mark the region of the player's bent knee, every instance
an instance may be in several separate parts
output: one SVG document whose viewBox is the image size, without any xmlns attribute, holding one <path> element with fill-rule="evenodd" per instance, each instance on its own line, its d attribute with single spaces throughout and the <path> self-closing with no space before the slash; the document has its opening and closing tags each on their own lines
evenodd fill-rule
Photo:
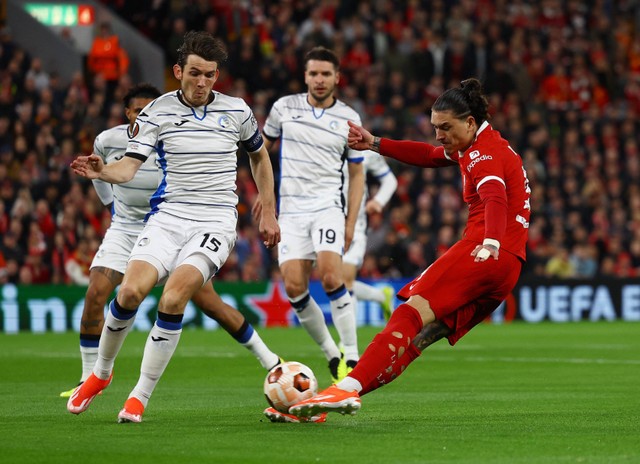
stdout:
<svg viewBox="0 0 640 464">
<path fill-rule="evenodd" d="M 407 300 L 405 304 L 409 305 L 418 311 L 422 319 L 423 326 L 436 320 L 435 314 L 431 308 L 428 300 L 419 295 L 413 295 Z"/>
<path fill-rule="evenodd" d="M 297 282 L 285 282 L 285 289 L 286 293 L 289 298 L 295 298 L 301 295 L 308 290 L 305 284 Z"/>
<path fill-rule="evenodd" d="M 106 303 L 113 289 L 112 287 L 108 288 L 90 283 L 85 296 L 86 306 L 88 308 L 97 308 L 101 310 Z"/>
<path fill-rule="evenodd" d="M 335 274 L 331 273 L 327 273 L 322 276 L 321 283 L 325 291 L 330 291 L 334 290 L 343 285 L 343 281 L 340 277 Z"/>
<path fill-rule="evenodd" d="M 146 296 L 143 291 L 139 288 L 128 284 L 123 284 L 120 288 L 118 292 L 117 299 L 118 303 L 124 308 L 129 309 L 136 309 L 142 302 Z"/>
<path fill-rule="evenodd" d="M 158 305 L 158 310 L 165 313 L 172 314 L 183 314 L 187 303 L 191 296 L 187 294 L 179 289 L 169 289 L 165 288 Z"/>
</svg>

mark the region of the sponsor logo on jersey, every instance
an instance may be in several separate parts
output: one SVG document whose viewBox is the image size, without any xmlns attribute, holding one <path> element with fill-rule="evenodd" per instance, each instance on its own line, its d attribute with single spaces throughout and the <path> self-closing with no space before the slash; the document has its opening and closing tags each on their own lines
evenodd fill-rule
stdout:
<svg viewBox="0 0 640 464">
<path fill-rule="evenodd" d="M 230 120 L 228 116 L 226 115 L 221 115 L 218 120 L 218 124 L 223 128 L 227 128 L 230 124 Z"/>
<path fill-rule="evenodd" d="M 470 160 L 474 160 L 475 159 L 479 156 L 480 156 L 480 152 L 478 150 L 474 150 L 469 154 Z"/>
<path fill-rule="evenodd" d="M 187 122 L 189 121 L 184 119 L 178 122 L 174 122 L 174 125 L 179 127 L 186 123 Z"/>
<path fill-rule="evenodd" d="M 137 245 L 137 246 L 141 247 L 145 246 L 149 244 L 150 240 L 148 237 L 142 237 L 144 238 L 140 239 Z"/>
<path fill-rule="evenodd" d="M 493 160 L 491 155 L 483 155 L 479 157 L 477 157 L 467 166 L 467 170 L 469 173 L 474 166 L 481 161 L 489 160 Z"/>
</svg>

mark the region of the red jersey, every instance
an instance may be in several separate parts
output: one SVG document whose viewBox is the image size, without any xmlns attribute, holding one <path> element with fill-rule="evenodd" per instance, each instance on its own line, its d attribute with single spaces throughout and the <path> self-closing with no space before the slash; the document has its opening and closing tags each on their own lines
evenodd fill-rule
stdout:
<svg viewBox="0 0 640 464">
<path fill-rule="evenodd" d="M 380 150 L 381 154 L 412 164 L 425 167 L 443 167 L 455 164 L 459 165 L 463 181 L 463 199 L 469 206 L 469 215 L 463 238 L 480 243 L 487 237 L 500 241 L 501 248 L 525 260 L 530 213 L 530 189 L 528 179 L 520 157 L 509 145 L 507 141 L 485 121 L 478 129 L 475 140 L 465 152 L 459 153 L 458 159 L 451 159 L 443 149 L 426 143 L 381 139 Z M 500 203 L 498 207 L 490 206 Z"/>
</svg>

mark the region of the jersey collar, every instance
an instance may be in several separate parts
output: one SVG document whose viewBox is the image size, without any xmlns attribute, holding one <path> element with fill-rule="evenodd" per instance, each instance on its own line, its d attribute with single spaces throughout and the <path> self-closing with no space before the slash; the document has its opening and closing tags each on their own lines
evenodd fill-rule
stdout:
<svg viewBox="0 0 640 464">
<path fill-rule="evenodd" d="M 490 124 L 485 120 L 481 125 L 476 132 L 474 142 L 474 144 L 477 140 L 479 135 L 486 129 L 490 127 Z M 461 159 L 468 150 L 467 148 L 467 150 L 458 152 L 459 156 Z"/>
<path fill-rule="evenodd" d="M 194 108 L 194 107 L 190 105 L 184 100 L 183 93 L 181 90 L 177 90 L 177 97 L 178 99 L 181 103 L 189 108 Z M 205 107 L 213 102 L 215 98 L 215 96 L 214 92 L 211 92 L 208 100 L 206 104 L 201 106 L 205 106 Z"/>
</svg>

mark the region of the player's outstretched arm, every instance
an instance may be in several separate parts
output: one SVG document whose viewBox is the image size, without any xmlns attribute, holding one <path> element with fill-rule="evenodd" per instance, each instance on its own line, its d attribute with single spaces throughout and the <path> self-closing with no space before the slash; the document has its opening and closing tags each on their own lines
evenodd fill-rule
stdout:
<svg viewBox="0 0 640 464">
<path fill-rule="evenodd" d="M 263 236 L 265 246 L 272 247 L 278 244 L 280 240 L 280 229 L 276 217 L 276 203 L 275 199 L 273 171 L 269 155 L 267 150 L 264 145 L 258 152 L 250 153 L 250 157 L 252 174 L 259 192 L 260 197 L 259 202 L 260 215 L 259 230 Z M 256 210 L 256 205 L 254 205 L 254 215 Z"/>
<path fill-rule="evenodd" d="M 97 155 L 93 154 L 89 156 L 79 156 L 71 163 L 71 167 L 74 172 L 79 175 L 91 179 L 98 179 L 113 184 L 117 184 L 126 182 L 132 179 L 143 162 L 142 160 L 126 156 L 118 161 L 104 165 L 102 158 Z"/>
</svg>

